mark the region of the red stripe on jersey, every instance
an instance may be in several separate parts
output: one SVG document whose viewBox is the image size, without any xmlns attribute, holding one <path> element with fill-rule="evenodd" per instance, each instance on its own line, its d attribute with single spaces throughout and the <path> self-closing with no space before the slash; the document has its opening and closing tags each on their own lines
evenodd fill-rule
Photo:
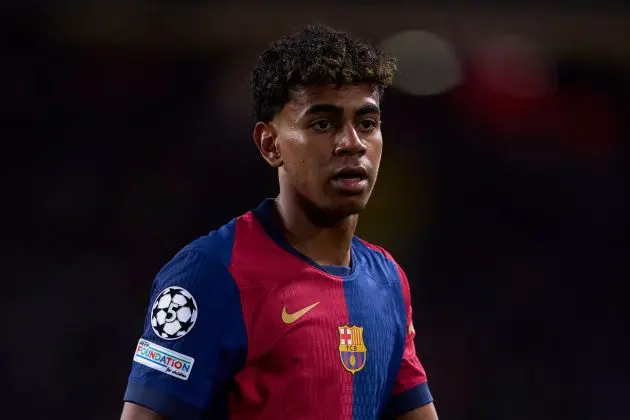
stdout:
<svg viewBox="0 0 630 420">
<path fill-rule="evenodd" d="M 235 240 L 230 270 L 240 289 L 242 311 L 248 336 L 248 354 L 245 366 L 235 377 L 236 386 L 230 397 L 230 419 L 271 419 L 308 418 L 315 415 L 319 418 L 352 418 L 352 376 L 345 371 L 340 359 L 339 345 L 340 341 L 339 326 L 349 323 L 342 280 L 318 269 L 278 246 L 267 234 L 251 212 L 237 220 Z M 300 311 L 316 303 L 316 305 L 300 316 Z"/>
</svg>

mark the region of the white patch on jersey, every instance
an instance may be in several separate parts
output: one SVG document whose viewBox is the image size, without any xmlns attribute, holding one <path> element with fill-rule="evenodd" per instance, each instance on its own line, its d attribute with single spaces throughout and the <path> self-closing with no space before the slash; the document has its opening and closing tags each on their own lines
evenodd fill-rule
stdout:
<svg viewBox="0 0 630 420">
<path fill-rule="evenodd" d="M 182 287 L 176 286 L 170 286 L 163 290 L 156 298 L 150 314 L 151 318 L 151 325 L 155 334 L 161 338 L 167 340 L 175 340 L 181 338 L 191 331 L 196 321 L 198 313 L 198 306 L 192 294 Z"/>
<path fill-rule="evenodd" d="M 191 372 L 194 362 L 194 358 L 182 354 L 148 341 L 144 339 L 140 339 L 137 346 L 134 357 L 134 361 L 182 380 L 187 380 Z"/>
</svg>

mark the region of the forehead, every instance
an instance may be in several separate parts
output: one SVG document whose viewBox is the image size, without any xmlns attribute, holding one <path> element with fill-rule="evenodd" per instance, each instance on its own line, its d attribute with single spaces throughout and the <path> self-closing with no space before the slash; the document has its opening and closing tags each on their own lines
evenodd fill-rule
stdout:
<svg viewBox="0 0 630 420">
<path fill-rule="evenodd" d="M 294 87 L 290 95 L 289 101 L 285 106 L 285 110 L 291 113 L 295 113 L 300 114 L 314 105 L 322 104 L 335 106 L 343 109 L 347 111 L 352 111 L 371 104 L 378 106 L 379 102 L 379 96 L 378 89 L 374 85 L 365 83 L 364 84 L 342 85 L 331 84 L 323 85 L 311 85 Z"/>
</svg>

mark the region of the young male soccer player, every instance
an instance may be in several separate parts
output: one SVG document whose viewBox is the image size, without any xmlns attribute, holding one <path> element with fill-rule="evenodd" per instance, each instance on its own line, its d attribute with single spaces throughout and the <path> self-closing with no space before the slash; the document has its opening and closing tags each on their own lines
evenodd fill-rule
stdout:
<svg viewBox="0 0 630 420">
<path fill-rule="evenodd" d="M 144 332 L 136 349 L 122 416 L 124 420 L 155 419 L 368 419 L 389 418 L 425 420 L 437 419 L 426 377 L 415 351 L 408 279 L 387 251 L 354 237 L 359 212 L 366 206 L 377 177 L 382 147 L 380 101 L 395 72 L 394 60 L 346 33 L 319 26 L 312 26 L 278 41 L 262 54 L 251 76 L 256 120 L 253 139 L 266 162 L 278 170 L 280 192 L 276 199 L 266 200 L 254 210 L 184 247 L 158 274 L 154 282 Z"/>
</svg>

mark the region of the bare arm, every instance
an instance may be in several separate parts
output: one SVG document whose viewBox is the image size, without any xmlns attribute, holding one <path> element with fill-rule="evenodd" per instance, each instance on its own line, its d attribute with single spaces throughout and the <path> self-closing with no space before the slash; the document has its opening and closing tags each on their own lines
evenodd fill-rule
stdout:
<svg viewBox="0 0 630 420">
<path fill-rule="evenodd" d="M 167 417 L 154 411 L 144 407 L 140 405 L 129 402 L 125 402 L 122 410 L 121 420 L 167 420 Z"/>
<path fill-rule="evenodd" d="M 398 420 L 438 420 L 438 416 L 435 407 L 433 403 L 430 403 L 406 413 L 403 415 L 398 417 Z"/>
</svg>

